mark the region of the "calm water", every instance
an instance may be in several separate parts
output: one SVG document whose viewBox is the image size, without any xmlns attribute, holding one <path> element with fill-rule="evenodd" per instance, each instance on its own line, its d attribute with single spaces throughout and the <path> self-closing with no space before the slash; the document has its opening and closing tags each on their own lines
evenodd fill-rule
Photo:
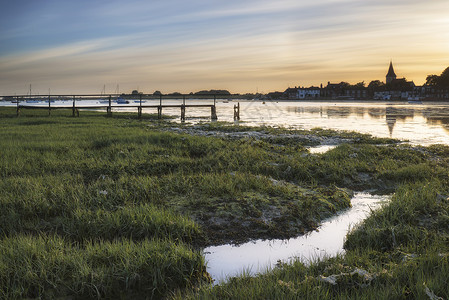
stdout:
<svg viewBox="0 0 449 300">
<path fill-rule="evenodd" d="M 420 104 L 410 104 L 406 102 L 396 102 L 392 103 L 380 102 L 338 102 L 286 101 L 272 102 L 268 101 L 264 104 L 260 101 L 231 101 L 227 103 L 217 100 L 217 114 L 220 121 L 233 121 L 233 106 L 239 102 L 240 110 L 241 124 L 252 125 L 267 125 L 309 129 L 317 127 L 332 129 L 357 131 L 380 137 L 390 137 L 409 141 L 413 144 L 429 145 L 434 144 L 449 144 L 449 102 L 444 102 Z M 206 108 L 201 110 L 187 109 L 186 114 L 189 122 L 197 122 L 199 117 L 210 118 L 210 110 Z M 179 109 L 164 109 L 165 113 L 180 117 Z M 155 109 L 147 111 L 155 113 Z M 176 103 L 181 104 L 181 100 Z"/>
<path fill-rule="evenodd" d="M 436 144 L 449 144 L 449 102 L 444 102 L 417 104 L 409 104 L 405 102 L 341 102 L 297 101 L 268 101 L 264 104 L 260 101 L 232 101 L 225 103 L 221 100 L 217 100 L 217 114 L 220 121 L 233 121 L 233 106 L 239 102 L 241 107 L 241 123 L 251 125 L 264 125 L 289 127 L 309 129 L 319 127 L 328 129 L 353 130 L 374 135 L 380 137 L 389 137 L 408 140 L 412 143 L 425 145 Z M 193 123 L 210 118 L 210 109 L 187 108 L 186 113 L 187 121 Z M 164 114 L 180 117 L 180 109 L 163 109 Z M 214 100 L 186 100 L 186 104 L 204 103 L 212 104 Z M 181 104 L 183 100 L 163 100 L 163 104 Z M 71 106 L 72 102 L 56 101 L 53 105 L 62 105 Z M 136 109 L 122 105 L 117 110 L 136 111 Z M 84 105 L 89 104 L 98 105 L 98 101 L 82 101 Z M 157 109 L 144 109 L 144 112 L 155 113 Z M 160 101 L 146 101 L 146 104 L 158 104 Z M 129 105 L 139 105 L 131 100 Z M 15 105 L 5 102 L 0 105 Z M 37 104 L 45 107 L 48 103 Z"/>
<path fill-rule="evenodd" d="M 352 207 L 339 214 L 323 222 L 321 226 L 317 230 L 305 235 L 286 240 L 259 240 L 246 243 L 239 246 L 224 245 L 209 247 L 204 249 L 205 257 L 207 261 L 207 269 L 216 283 L 224 280 L 228 277 L 240 274 L 244 271 L 254 274 L 264 271 L 275 266 L 278 260 L 286 262 L 295 257 L 300 259 L 306 263 L 309 261 L 326 256 L 333 256 L 344 252 L 343 247 L 344 240 L 349 228 L 367 217 L 371 210 L 377 208 L 389 198 L 389 196 L 376 196 L 365 193 L 356 193 L 351 201 Z"/>
<path fill-rule="evenodd" d="M 283 102 L 267 102 L 263 104 L 259 102 L 240 102 L 241 108 L 241 120 L 250 125 L 268 125 L 310 129 L 316 127 L 343 130 L 353 130 L 364 133 L 368 133 L 380 137 L 389 137 L 408 140 L 412 143 L 425 145 L 436 144 L 449 144 L 449 103 L 418 104 L 373 102 L 300 102 L 287 101 Z M 219 120 L 232 121 L 232 102 L 228 103 L 219 103 L 217 109 Z"/>
</svg>

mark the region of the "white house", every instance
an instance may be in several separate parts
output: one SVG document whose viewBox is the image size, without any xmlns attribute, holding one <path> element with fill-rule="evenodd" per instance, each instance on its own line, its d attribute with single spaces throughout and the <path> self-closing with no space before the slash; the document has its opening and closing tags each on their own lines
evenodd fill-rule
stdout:
<svg viewBox="0 0 449 300">
<path fill-rule="evenodd" d="M 314 86 L 307 88 L 301 87 L 303 88 L 298 88 L 297 93 L 297 99 L 318 99 L 320 96 L 320 88 L 318 87 L 312 87 Z"/>
</svg>

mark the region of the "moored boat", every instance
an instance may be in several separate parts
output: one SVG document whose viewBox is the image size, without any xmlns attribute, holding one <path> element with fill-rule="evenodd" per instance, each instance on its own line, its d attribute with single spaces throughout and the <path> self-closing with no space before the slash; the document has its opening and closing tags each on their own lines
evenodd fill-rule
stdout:
<svg viewBox="0 0 449 300">
<path fill-rule="evenodd" d="M 122 97 L 118 97 L 116 101 L 117 104 L 129 104 L 129 101 Z"/>
</svg>

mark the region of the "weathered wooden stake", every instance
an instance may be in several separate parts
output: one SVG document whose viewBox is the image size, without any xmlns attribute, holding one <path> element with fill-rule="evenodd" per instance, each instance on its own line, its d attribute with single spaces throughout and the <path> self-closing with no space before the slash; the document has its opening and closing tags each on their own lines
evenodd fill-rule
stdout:
<svg viewBox="0 0 449 300">
<path fill-rule="evenodd" d="M 111 95 L 109 95 L 109 104 L 107 108 L 107 116 L 111 117 L 112 115 L 112 110 L 111 103 L 112 105 L 111 100 L 112 102 L 111 98 Z"/>
<path fill-rule="evenodd" d="M 215 120 L 214 121 L 218 119 L 217 117 L 216 110 L 216 106 L 214 105 L 215 106 L 211 106 L 211 120 Z"/>
<path fill-rule="evenodd" d="M 75 117 L 75 112 L 76 108 L 75 103 L 75 96 L 73 96 L 73 100 L 72 111 L 72 117 Z"/>
<path fill-rule="evenodd" d="M 158 119 L 162 119 L 162 94 L 159 95 L 160 101 L 160 103 L 158 107 Z"/>
<path fill-rule="evenodd" d="M 140 94 L 140 103 L 138 108 L 137 109 L 137 118 L 140 118 L 138 119 L 142 118 L 142 94 Z"/>
<path fill-rule="evenodd" d="M 185 106 L 184 103 L 181 107 L 181 121 L 185 121 Z"/>
<path fill-rule="evenodd" d="M 51 103 L 50 94 L 48 97 L 48 104 L 49 102 L 48 107 L 48 114 L 50 117 L 51 113 Z"/>
<path fill-rule="evenodd" d="M 17 106 L 16 113 L 17 117 L 19 117 L 20 113 L 19 98 L 20 97 L 16 97 Z"/>
<path fill-rule="evenodd" d="M 240 120 L 240 106 L 239 101 L 237 105 L 234 105 L 234 120 Z"/>
</svg>

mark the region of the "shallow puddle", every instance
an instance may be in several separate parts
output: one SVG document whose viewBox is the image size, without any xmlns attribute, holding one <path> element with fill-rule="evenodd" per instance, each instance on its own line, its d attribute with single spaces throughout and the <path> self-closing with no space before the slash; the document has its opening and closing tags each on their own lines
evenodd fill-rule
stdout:
<svg viewBox="0 0 449 300">
<path fill-rule="evenodd" d="M 377 196 L 364 193 L 356 193 L 351 201 L 352 207 L 331 218 L 325 220 L 317 230 L 304 235 L 286 240 L 258 240 L 237 246 L 225 245 L 209 247 L 204 250 L 208 271 L 217 284 L 229 277 L 240 275 L 243 271 L 253 274 L 264 271 L 275 266 L 278 260 L 285 262 L 293 258 L 300 258 L 305 262 L 326 256 L 334 256 L 339 253 L 344 253 L 343 246 L 345 237 L 349 229 L 364 219 L 369 215 L 370 211 L 380 207 L 381 204 L 388 200 L 391 196 Z"/>
</svg>

